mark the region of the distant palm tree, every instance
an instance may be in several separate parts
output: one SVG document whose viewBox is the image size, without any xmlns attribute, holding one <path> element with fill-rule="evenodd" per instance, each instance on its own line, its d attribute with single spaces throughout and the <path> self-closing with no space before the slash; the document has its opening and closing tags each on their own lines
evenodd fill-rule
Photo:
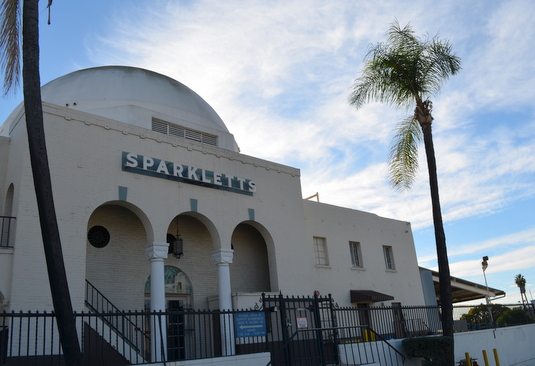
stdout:
<svg viewBox="0 0 535 366">
<path fill-rule="evenodd" d="M 519 274 L 515 276 L 515 284 L 519 287 L 521 295 L 521 300 L 523 305 L 525 306 L 526 303 L 528 303 L 525 286 L 526 286 L 526 281 L 523 275 Z"/>
<path fill-rule="evenodd" d="M 390 152 L 390 179 L 394 187 L 402 189 L 411 187 L 418 167 L 417 157 L 418 151 L 418 143 L 423 139 L 427 158 L 439 272 L 440 300 L 442 315 L 443 335 L 453 337 L 453 317 L 451 283 L 446 244 L 440 205 L 435 156 L 432 135 L 432 103 L 429 98 L 438 93 L 443 82 L 460 70 L 460 58 L 455 55 L 449 42 L 427 37 L 423 39 L 416 36 L 410 25 L 401 28 L 396 20 L 390 27 L 387 33 L 388 39 L 387 43 L 379 43 L 372 46 L 366 57 L 362 75 L 355 80 L 349 100 L 350 104 L 359 109 L 365 102 L 376 100 L 398 107 L 410 108 L 415 105 L 414 114 L 399 122 Z"/>
<path fill-rule="evenodd" d="M 80 365 L 82 360 L 65 270 L 58 226 L 54 205 L 44 130 L 39 68 L 39 45 L 38 0 L 0 0 L 0 64 L 4 72 L 4 93 L 6 94 L 19 84 L 20 72 L 20 61 L 21 57 L 19 36 L 21 20 L 21 3 L 22 7 L 22 69 L 24 105 L 31 163 L 44 248 L 51 291 L 58 326 L 58 330 L 66 364 L 68 366 Z M 49 7 L 53 0 L 48 0 Z"/>
</svg>

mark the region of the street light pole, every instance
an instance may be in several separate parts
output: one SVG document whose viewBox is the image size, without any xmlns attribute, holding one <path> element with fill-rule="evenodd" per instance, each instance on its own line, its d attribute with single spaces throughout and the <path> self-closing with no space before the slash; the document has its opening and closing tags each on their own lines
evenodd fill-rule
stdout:
<svg viewBox="0 0 535 366">
<path fill-rule="evenodd" d="M 492 326 L 494 327 L 494 321 L 492 311 L 490 304 L 490 295 L 486 276 L 486 272 L 485 272 L 488 266 L 488 260 L 489 260 L 488 256 L 484 256 L 482 259 L 482 268 L 484 276 L 486 289 L 486 300 L 487 308 Z"/>
</svg>

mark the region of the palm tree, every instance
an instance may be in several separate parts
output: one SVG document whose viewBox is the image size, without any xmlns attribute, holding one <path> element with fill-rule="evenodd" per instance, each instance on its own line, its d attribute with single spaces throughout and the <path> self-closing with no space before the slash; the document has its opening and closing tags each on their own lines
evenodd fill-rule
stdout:
<svg viewBox="0 0 535 366">
<path fill-rule="evenodd" d="M 519 287 L 521 295 L 521 300 L 523 305 L 525 306 L 525 303 L 529 303 L 528 302 L 526 295 L 526 291 L 525 287 L 526 285 L 526 281 L 523 275 L 519 274 L 515 276 L 515 284 Z"/>
<path fill-rule="evenodd" d="M 440 40 L 436 37 L 423 39 L 416 36 L 410 25 L 401 28 L 396 20 L 390 27 L 387 33 L 387 42 L 372 45 L 366 57 L 362 75 L 355 80 L 349 100 L 350 104 L 359 109 L 365 102 L 375 100 L 399 107 L 409 108 L 415 105 L 414 114 L 401 121 L 397 127 L 390 153 L 389 165 L 390 169 L 390 179 L 394 187 L 402 189 L 411 187 L 418 167 L 417 160 L 418 144 L 423 138 L 428 166 L 437 255 L 439 268 L 440 302 L 442 313 L 443 335 L 453 337 L 453 317 L 451 283 L 446 244 L 440 205 L 435 156 L 432 135 L 432 103 L 429 98 L 438 93 L 443 82 L 460 70 L 460 58 L 455 55 L 449 42 Z"/>
<path fill-rule="evenodd" d="M 54 205 L 44 130 L 42 104 L 40 86 L 39 61 L 38 0 L 1 0 L 0 5 L 0 19 L 1 23 L 0 36 L 0 64 L 4 71 L 4 94 L 8 92 L 18 85 L 20 74 L 20 50 L 19 37 L 21 18 L 21 3 L 22 5 L 22 69 L 24 105 L 31 164 L 44 248 L 52 298 L 57 320 L 58 330 L 63 350 L 66 366 L 81 365 L 81 355 L 62 253 L 59 231 Z M 49 7 L 53 0 L 48 0 Z"/>
</svg>

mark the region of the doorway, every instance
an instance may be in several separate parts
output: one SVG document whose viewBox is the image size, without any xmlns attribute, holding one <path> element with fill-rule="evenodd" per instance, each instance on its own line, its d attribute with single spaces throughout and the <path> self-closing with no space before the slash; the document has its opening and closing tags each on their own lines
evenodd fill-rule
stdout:
<svg viewBox="0 0 535 366">
<path fill-rule="evenodd" d="M 168 360 L 170 361 L 185 360 L 185 338 L 184 307 L 184 300 L 166 300 L 166 309 L 168 313 L 167 322 L 167 340 Z"/>
</svg>

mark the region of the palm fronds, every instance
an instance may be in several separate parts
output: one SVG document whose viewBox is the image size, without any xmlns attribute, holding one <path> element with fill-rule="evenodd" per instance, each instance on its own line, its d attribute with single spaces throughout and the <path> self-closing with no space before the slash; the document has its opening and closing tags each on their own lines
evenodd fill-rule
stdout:
<svg viewBox="0 0 535 366">
<path fill-rule="evenodd" d="M 364 67 L 360 76 L 354 82 L 349 98 L 349 103 L 357 108 L 370 101 L 377 101 L 397 107 L 409 108 L 415 105 L 420 107 L 429 102 L 429 98 L 437 94 L 444 81 L 459 71 L 461 67 L 460 58 L 453 53 L 451 45 L 449 41 L 427 36 L 421 38 L 417 36 L 409 24 L 402 28 L 396 20 L 387 31 L 387 41 L 372 45 L 364 60 Z M 415 177 L 417 166 L 417 146 L 421 140 L 417 132 L 418 126 L 413 116 L 399 123 L 390 153 L 390 178 L 393 185 L 398 188 L 410 188 Z M 428 109 L 429 115 L 424 123 L 429 123 L 433 120 Z M 407 132 L 407 136 L 401 135 Z"/>
<path fill-rule="evenodd" d="M 0 5 L 0 66 L 4 73 L 3 93 L 6 95 L 18 86 L 20 79 L 20 63 L 21 59 L 20 40 L 20 15 L 21 9 L 19 0 L 1 0 Z"/>
<path fill-rule="evenodd" d="M 416 175 L 418 168 L 418 146 L 422 138 L 422 132 L 418 121 L 412 116 L 406 118 L 398 124 L 390 149 L 389 158 L 389 179 L 394 187 L 401 190 L 406 189 L 410 189 Z"/>
</svg>

